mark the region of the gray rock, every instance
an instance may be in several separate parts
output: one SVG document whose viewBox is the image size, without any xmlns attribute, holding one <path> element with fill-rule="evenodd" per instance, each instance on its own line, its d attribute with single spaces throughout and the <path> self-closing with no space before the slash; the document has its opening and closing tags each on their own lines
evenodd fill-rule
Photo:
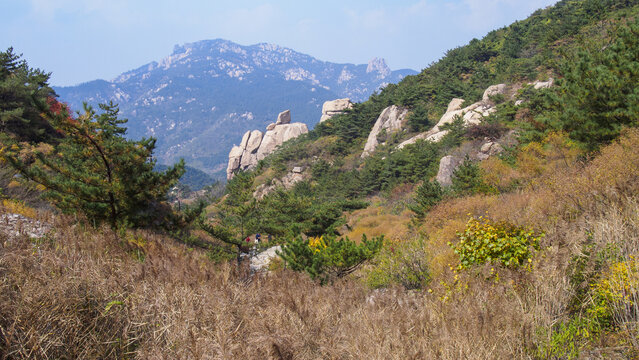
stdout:
<svg viewBox="0 0 639 360">
<path fill-rule="evenodd" d="M 280 146 L 286 141 L 308 132 L 307 124 L 299 123 L 277 125 L 274 129 L 267 131 L 264 136 L 257 152 L 257 157 L 258 161 L 263 159 L 268 155 L 275 151 L 276 148 Z"/>
<path fill-rule="evenodd" d="M 327 120 L 336 115 L 344 113 L 344 111 L 353 107 L 353 105 L 347 97 L 343 99 L 338 99 L 324 102 L 322 109 L 322 115 L 320 119 L 320 123 Z"/>
<path fill-rule="evenodd" d="M 449 112 L 462 109 L 461 108 L 461 106 L 465 100 L 460 98 L 453 98 L 449 104 L 446 112 Z"/>
<path fill-rule="evenodd" d="M 500 153 L 504 151 L 503 147 L 499 144 L 500 143 L 490 141 L 482 145 L 480 149 L 481 153 L 486 154 L 489 156 L 492 156 Z"/>
<path fill-rule="evenodd" d="M 417 135 L 399 144 L 397 148 L 400 149 L 407 145 L 412 144 L 421 139 L 431 141 L 438 142 L 448 131 L 442 131 L 441 127 L 446 124 L 452 123 L 457 117 L 461 117 L 465 126 L 481 123 L 485 117 L 489 116 L 497 110 L 489 101 L 489 97 L 498 94 L 504 94 L 508 87 L 504 84 L 500 84 L 489 87 L 484 93 L 483 100 L 470 105 L 460 110 L 463 99 L 454 99 L 450 102 L 446 113 L 442 116 L 437 124 L 428 131 Z"/>
<path fill-rule="evenodd" d="M 251 131 L 249 130 L 244 134 L 240 143 L 239 147 L 243 150 L 245 149 L 249 138 L 251 134 Z"/>
<path fill-rule="evenodd" d="M 290 123 L 290 111 L 286 110 L 278 115 L 278 119 L 276 123 L 272 123 L 267 126 L 267 130 L 265 134 L 258 130 L 248 131 L 243 136 L 240 146 L 234 146 L 229 153 L 229 160 L 227 168 L 227 179 L 232 179 L 233 175 L 239 170 L 246 170 L 254 168 L 259 161 L 263 159 L 286 141 L 308 132 L 307 126 L 302 123 Z"/>
<path fill-rule="evenodd" d="M 253 271 L 264 271 L 268 270 L 268 267 L 272 260 L 278 257 L 277 252 L 280 251 L 281 253 L 281 246 L 273 246 L 251 258 L 250 263 L 250 269 Z"/>
<path fill-rule="evenodd" d="M 429 132 L 425 132 L 417 135 L 404 141 L 397 146 L 397 149 L 401 149 L 406 146 L 412 144 L 416 143 L 419 140 L 426 140 L 429 135 Z"/>
<path fill-rule="evenodd" d="M 301 173 L 303 172 L 303 168 L 301 167 L 294 167 L 292 170 L 293 173 Z"/>
<path fill-rule="evenodd" d="M 245 151 L 241 158 L 240 162 L 239 169 L 243 170 L 247 170 L 256 167 L 258 162 L 256 153 L 248 153 Z"/>
<path fill-rule="evenodd" d="M 237 146 L 233 146 L 229 154 L 229 159 L 227 168 L 226 172 L 228 180 L 232 179 L 234 172 L 239 169 L 241 162 L 241 158 L 244 151 L 243 147 Z"/>
<path fill-rule="evenodd" d="M 488 87 L 485 91 L 482 97 L 482 101 L 484 102 L 488 102 L 490 101 L 490 97 L 493 96 L 500 94 L 505 94 L 507 89 L 507 88 L 506 84 L 496 84 L 498 85 L 493 85 Z"/>
<path fill-rule="evenodd" d="M 548 78 L 550 79 L 544 82 L 540 81 L 536 81 L 530 84 L 534 86 L 534 89 L 540 90 L 538 89 L 543 89 L 552 87 L 554 84 L 554 79 L 552 78 Z"/>
<path fill-rule="evenodd" d="M 256 153 L 261 143 L 263 137 L 263 133 L 259 130 L 255 130 L 251 132 L 245 148 L 244 154 L 251 154 Z"/>
<path fill-rule="evenodd" d="M 494 143 L 492 142 L 487 142 L 481 146 L 480 151 L 484 153 L 488 153 L 489 152 L 491 147 L 492 147 Z"/>
<path fill-rule="evenodd" d="M 395 105 L 393 105 L 384 109 L 381 114 L 380 114 L 369 135 L 362 154 L 361 157 L 364 158 L 371 154 L 379 144 L 378 138 L 383 129 L 385 130 L 387 135 L 390 135 L 401 130 L 405 122 L 408 111 L 407 109 L 401 108 Z"/>
<path fill-rule="evenodd" d="M 288 124 L 292 121 L 291 120 L 290 110 L 286 110 L 278 114 L 278 116 L 277 120 L 275 124 L 277 125 Z"/>
<path fill-rule="evenodd" d="M 455 170 L 459 165 L 461 163 L 460 159 L 456 158 L 452 155 L 448 155 L 441 158 L 438 173 L 435 179 L 443 186 L 448 186 L 452 185 L 452 176 Z"/>
<path fill-rule="evenodd" d="M 434 142 L 437 142 L 441 140 L 449 131 L 447 130 L 443 130 L 436 133 L 429 135 L 426 139 L 426 140 Z"/>
<path fill-rule="evenodd" d="M 498 143 L 493 143 L 489 151 L 489 155 L 496 155 L 503 152 L 504 150 L 502 146 Z"/>
</svg>

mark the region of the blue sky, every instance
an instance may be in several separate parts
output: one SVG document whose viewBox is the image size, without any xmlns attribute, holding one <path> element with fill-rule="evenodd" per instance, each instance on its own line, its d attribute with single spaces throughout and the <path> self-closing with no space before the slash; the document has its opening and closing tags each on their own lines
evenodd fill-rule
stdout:
<svg viewBox="0 0 639 360">
<path fill-rule="evenodd" d="M 474 37 L 481 38 L 489 31 L 525 18 L 537 9 L 554 4 L 557 0 L 325 0 L 320 1 L 288 0 L 254 1 L 183 0 L 179 1 L 155 0 L 0 0 L 0 50 L 13 46 L 16 52 L 22 53 L 30 65 L 53 73 L 50 83 L 54 85 L 71 85 L 99 78 L 111 79 L 121 73 L 169 55 L 175 45 L 207 39 L 223 38 L 245 45 L 266 42 L 288 47 L 326 61 L 356 63 L 367 63 L 372 57 L 384 57 L 392 69 L 409 68 L 420 70 L 441 57 L 447 49 L 465 44 Z"/>
</svg>

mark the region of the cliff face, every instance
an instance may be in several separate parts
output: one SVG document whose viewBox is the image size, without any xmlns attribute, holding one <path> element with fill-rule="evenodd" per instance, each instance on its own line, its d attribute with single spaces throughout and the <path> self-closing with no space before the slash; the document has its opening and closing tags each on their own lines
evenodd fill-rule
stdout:
<svg viewBox="0 0 639 360">
<path fill-rule="evenodd" d="M 286 141 L 308 132 L 307 124 L 299 123 L 291 123 L 291 118 L 290 111 L 287 110 L 279 114 L 276 122 L 268 125 L 265 134 L 258 130 L 248 131 L 243 136 L 239 146 L 233 146 L 229 154 L 228 164 L 226 172 L 227 179 L 232 179 L 235 173 L 240 170 L 247 170 L 252 169 L 257 165 L 258 161 L 263 159 L 274 151 Z"/>
</svg>

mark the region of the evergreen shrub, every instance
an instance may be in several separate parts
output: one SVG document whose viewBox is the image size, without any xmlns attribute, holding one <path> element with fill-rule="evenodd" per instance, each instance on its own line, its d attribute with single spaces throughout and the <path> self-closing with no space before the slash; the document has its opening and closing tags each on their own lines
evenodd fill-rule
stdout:
<svg viewBox="0 0 639 360">
<path fill-rule="evenodd" d="M 279 254 L 289 267 L 295 271 L 304 271 L 313 279 L 319 280 L 321 285 L 350 274 L 377 254 L 383 243 L 383 235 L 369 240 L 363 234 L 362 241 L 358 244 L 347 238 L 338 238 L 328 235 L 304 239 L 299 237 L 282 246 L 282 250 Z"/>
</svg>

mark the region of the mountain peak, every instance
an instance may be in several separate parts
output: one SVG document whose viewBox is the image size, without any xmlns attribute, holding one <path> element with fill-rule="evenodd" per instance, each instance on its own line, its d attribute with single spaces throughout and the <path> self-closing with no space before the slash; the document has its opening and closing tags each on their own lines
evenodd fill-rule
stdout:
<svg viewBox="0 0 639 360">
<path fill-rule="evenodd" d="M 373 93 L 389 83 L 400 81 L 404 76 L 417 73 L 409 70 L 391 71 L 383 59 L 374 59 L 367 65 L 341 64 L 325 62 L 283 46 L 265 43 L 242 45 L 224 39 L 213 39 L 175 45 L 172 53 L 159 61 L 147 64 L 118 76 L 113 82 L 95 83 L 85 86 L 56 89 L 61 98 L 75 108 L 81 108 L 83 100 L 95 104 L 112 100 L 119 103 L 122 116 L 129 119 L 127 135 L 133 138 L 153 136 L 158 139 L 156 153 L 159 163 L 171 163 L 181 157 L 186 159 L 189 165 L 214 173 L 223 172 L 228 162 L 228 150 L 236 139 L 249 129 L 264 128 L 280 110 L 289 108 L 300 121 L 311 127 L 320 120 L 323 102 L 347 97 L 356 102 L 363 101 Z"/>
<path fill-rule="evenodd" d="M 391 74 L 391 70 L 388 66 L 386 62 L 383 58 L 379 58 L 375 57 L 369 61 L 366 71 L 366 73 L 377 72 L 382 76 L 380 77 L 385 77 Z"/>
</svg>

